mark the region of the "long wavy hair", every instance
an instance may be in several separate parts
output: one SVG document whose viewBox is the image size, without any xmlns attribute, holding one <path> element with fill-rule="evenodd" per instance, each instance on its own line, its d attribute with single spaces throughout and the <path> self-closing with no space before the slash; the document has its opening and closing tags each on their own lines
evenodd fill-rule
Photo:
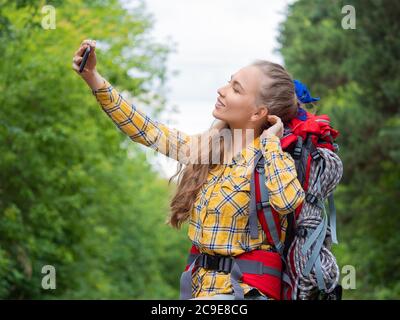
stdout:
<svg viewBox="0 0 400 320">
<path fill-rule="evenodd" d="M 191 137 L 198 142 L 200 146 L 204 141 L 208 141 L 208 148 L 200 149 L 195 156 L 209 159 L 213 159 L 215 148 L 219 147 L 220 162 L 209 161 L 205 164 L 195 162 L 186 164 L 178 163 L 177 171 L 169 180 L 169 185 L 176 176 L 178 178 L 176 191 L 170 204 L 171 211 L 166 223 L 177 229 L 181 228 L 182 224 L 188 220 L 193 209 L 194 204 L 200 194 L 200 189 L 207 180 L 209 171 L 213 169 L 220 164 L 224 155 L 224 147 L 223 136 L 219 133 L 224 129 L 230 129 L 228 125 L 224 121 L 215 120 L 208 131 Z M 283 123 L 287 122 L 294 118 L 297 114 L 299 105 L 296 95 L 292 77 L 281 65 L 265 60 L 256 60 L 249 65 L 258 67 L 269 81 L 263 81 L 256 99 L 256 105 L 266 105 L 268 109 L 268 114 L 280 117 Z M 267 129 L 267 121 L 264 129 Z"/>
</svg>

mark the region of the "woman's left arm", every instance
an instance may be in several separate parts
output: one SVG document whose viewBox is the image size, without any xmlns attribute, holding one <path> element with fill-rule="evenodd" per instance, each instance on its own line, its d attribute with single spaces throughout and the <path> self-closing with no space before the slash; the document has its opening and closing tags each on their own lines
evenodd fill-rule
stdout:
<svg viewBox="0 0 400 320">
<path fill-rule="evenodd" d="M 294 161 L 290 154 L 282 150 L 280 143 L 280 138 L 275 135 L 267 135 L 266 137 L 262 137 L 260 141 L 260 145 L 265 161 L 265 167 L 266 183 L 269 193 L 269 200 L 272 207 L 281 214 L 286 214 L 295 210 L 303 201 L 305 197 L 305 193 L 298 179 Z"/>
</svg>

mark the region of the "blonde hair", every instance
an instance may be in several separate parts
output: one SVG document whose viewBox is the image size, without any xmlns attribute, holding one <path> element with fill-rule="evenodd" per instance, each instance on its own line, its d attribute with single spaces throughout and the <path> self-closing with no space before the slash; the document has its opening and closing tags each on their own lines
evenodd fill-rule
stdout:
<svg viewBox="0 0 400 320">
<path fill-rule="evenodd" d="M 263 81 L 256 99 L 256 105 L 267 105 L 269 115 L 275 115 L 281 118 L 282 122 L 287 122 L 294 118 L 297 114 L 299 105 L 296 96 L 293 80 L 291 76 L 281 65 L 264 60 L 255 60 L 251 65 L 259 68 L 265 76 L 265 81 Z M 175 228 L 180 229 L 183 223 L 188 220 L 202 185 L 207 181 L 209 171 L 220 165 L 209 161 L 207 164 L 195 163 L 184 165 L 179 162 L 177 171 L 169 180 L 169 185 L 175 177 L 178 177 L 176 192 L 170 204 L 171 212 L 166 222 Z M 214 121 L 209 130 L 202 134 L 195 136 L 194 139 L 208 139 L 209 148 L 207 150 L 207 158 L 211 159 L 216 140 L 221 146 L 219 151 L 220 157 L 220 161 L 224 156 L 224 149 L 222 141 L 223 137 L 219 136 L 218 132 L 224 128 L 219 121 Z"/>
</svg>

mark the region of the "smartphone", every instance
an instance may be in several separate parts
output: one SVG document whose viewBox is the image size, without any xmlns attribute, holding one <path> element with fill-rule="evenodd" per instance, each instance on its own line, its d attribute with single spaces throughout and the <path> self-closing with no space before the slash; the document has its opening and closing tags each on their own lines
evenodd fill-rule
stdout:
<svg viewBox="0 0 400 320">
<path fill-rule="evenodd" d="M 84 53 L 82 61 L 80 65 L 79 72 L 80 73 L 82 72 L 84 68 L 86 63 L 91 50 L 90 51 L 90 47 L 91 46 L 87 47 Z"/>
</svg>

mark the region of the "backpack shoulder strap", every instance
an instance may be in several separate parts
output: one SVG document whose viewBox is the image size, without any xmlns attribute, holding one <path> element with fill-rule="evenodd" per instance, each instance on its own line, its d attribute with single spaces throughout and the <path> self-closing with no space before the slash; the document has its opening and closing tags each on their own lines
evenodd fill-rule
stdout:
<svg viewBox="0 0 400 320">
<path fill-rule="evenodd" d="M 280 239 L 281 231 L 279 215 L 271 206 L 269 200 L 269 193 L 265 183 L 266 178 L 265 175 L 265 160 L 260 151 L 255 158 L 255 169 L 252 173 L 250 189 L 251 194 L 250 207 L 250 215 L 249 220 L 251 238 L 258 238 L 258 230 L 257 219 L 259 220 L 262 227 L 270 244 L 273 244 L 278 253 L 282 254 L 283 252 L 284 246 Z"/>
</svg>

